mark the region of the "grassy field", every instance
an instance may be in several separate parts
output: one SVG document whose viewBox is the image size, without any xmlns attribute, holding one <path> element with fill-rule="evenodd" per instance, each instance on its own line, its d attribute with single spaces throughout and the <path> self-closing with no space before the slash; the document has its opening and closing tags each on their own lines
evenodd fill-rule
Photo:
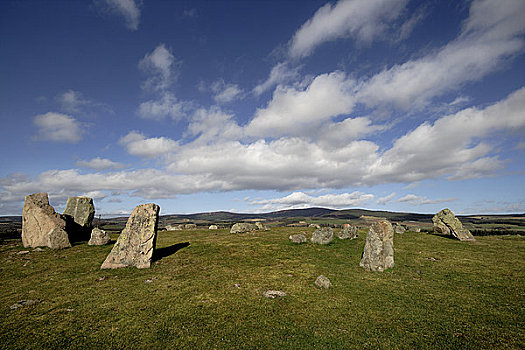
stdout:
<svg viewBox="0 0 525 350">
<path fill-rule="evenodd" d="M 270 231 L 231 235 L 226 230 L 212 231 L 207 230 L 160 232 L 157 240 L 158 256 L 152 268 L 143 270 L 132 268 L 105 271 L 99 268 L 112 246 L 94 247 L 81 244 L 66 250 L 18 253 L 24 250 L 20 241 L 8 241 L 0 246 L 0 349 L 32 348 L 139 349 L 378 349 L 432 348 L 447 349 L 525 349 L 525 236 L 479 237 L 476 243 L 461 242 L 441 236 L 409 232 L 395 237 L 395 267 L 383 273 L 368 272 L 358 267 L 367 231 L 361 230 L 358 240 L 337 240 L 326 246 L 307 244 L 293 245 L 287 240 L 290 234 L 314 230 L 301 228 L 274 228 Z M 334 286 L 328 290 L 316 288 L 314 281 L 319 274 L 327 276 Z M 267 289 L 287 292 L 285 297 L 268 299 L 261 296 Z M 21 300 L 38 300 L 36 304 L 13 309 L 9 307 Z"/>
</svg>

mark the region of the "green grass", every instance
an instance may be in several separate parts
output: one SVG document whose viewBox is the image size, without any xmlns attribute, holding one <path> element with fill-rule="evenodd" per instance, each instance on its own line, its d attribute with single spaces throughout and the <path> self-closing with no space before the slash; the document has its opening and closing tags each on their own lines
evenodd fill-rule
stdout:
<svg viewBox="0 0 525 350">
<path fill-rule="evenodd" d="M 112 246 L 91 247 L 84 244 L 60 251 L 48 250 L 21 255 L 15 253 L 24 249 L 18 240 L 0 246 L 0 349 L 30 348 L 179 349 L 414 349 L 523 349 L 525 345 L 525 263 L 525 238 L 520 236 L 480 237 L 476 243 L 460 242 L 440 236 L 409 232 L 395 237 L 395 267 L 383 273 L 367 272 L 358 266 L 366 234 L 362 229 L 357 240 L 337 240 L 326 246 L 307 244 L 293 245 L 287 240 L 290 234 L 314 230 L 302 228 L 272 228 L 272 231 L 232 235 L 223 230 L 212 232 L 205 230 L 159 232 L 157 249 L 187 242 L 191 244 L 153 263 L 150 269 L 131 268 L 112 270 L 98 269 Z M 334 286 L 330 289 L 321 291 L 313 283 L 320 273 L 327 276 Z M 8 307 L 22 299 L 39 299 L 41 303 L 12 310 Z M 261 296 L 265 290 L 281 290 L 289 294 L 284 298 L 268 299 Z"/>
</svg>

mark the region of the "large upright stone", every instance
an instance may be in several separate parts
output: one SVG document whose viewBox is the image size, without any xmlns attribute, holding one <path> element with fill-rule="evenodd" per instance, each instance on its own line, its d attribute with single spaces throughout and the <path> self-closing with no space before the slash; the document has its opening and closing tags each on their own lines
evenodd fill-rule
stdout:
<svg viewBox="0 0 525 350">
<path fill-rule="evenodd" d="M 82 196 L 78 197 L 69 197 L 67 203 L 66 208 L 63 214 L 72 217 L 75 223 L 79 225 L 84 228 L 91 228 L 93 220 L 95 214 L 95 210 L 92 198 Z"/>
<path fill-rule="evenodd" d="M 22 231 L 22 240 L 24 247 L 40 247 L 45 246 L 54 249 L 58 249 L 71 247 L 68 235 L 66 231 L 66 223 L 60 214 L 56 213 L 53 207 L 49 204 L 48 193 L 35 193 L 25 197 L 25 202 L 23 210 Z"/>
<path fill-rule="evenodd" d="M 462 224 L 449 209 L 443 209 L 434 216 L 432 220 L 434 225 L 434 231 L 438 233 L 442 233 L 447 235 L 451 235 L 455 237 L 461 241 L 476 241 L 475 239 L 469 230 L 464 228 Z"/>
<path fill-rule="evenodd" d="M 380 220 L 373 223 L 372 224 L 368 232 L 360 266 L 368 270 L 381 272 L 394 266 L 394 246 L 393 242 L 394 232 L 392 225 L 388 220 Z"/>
<path fill-rule="evenodd" d="M 325 245 L 331 243 L 334 237 L 334 232 L 332 228 L 328 227 L 324 227 L 314 231 L 311 238 L 311 242 L 317 244 Z"/>
<path fill-rule="evenodd" d="M 92 198 L 81 196 L 79 197 L 69 197 L 67 203 L 63 216 L 66 220 L 66 230 L 68 233 L 69 237 L 72 242 L 89 240 L 91 236 L 92 224 L 95 213 L 95 210 Z"/>
<path fill-rule="evenodd" d="M 133 211 L 127 222 L 126 226 L 120 235 L 111 251 L 103 263 L 100 269 L 114 268 L 118 268 L 130 266 L 134 266 L 138 268 L 149 268 L 155 247 L 158 221 L 160 208 L 157 204 L 150 203 L 137 206 Z"/>
</svg>

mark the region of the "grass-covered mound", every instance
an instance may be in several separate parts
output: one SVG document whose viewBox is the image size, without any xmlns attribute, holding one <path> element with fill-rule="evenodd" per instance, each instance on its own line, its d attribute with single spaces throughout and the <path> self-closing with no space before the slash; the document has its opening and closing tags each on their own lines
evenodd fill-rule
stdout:
<svg viewBox="0 0 525 350">
<path fill-rule="evenodd" d="M 383 273 L 368 272 L 358 266 L 367 232 L 361 231 L 358 240 L 336 240 L 326 246 L 309 244 L 294 245 L 288 241 L 288 235 L 303 232 L 302 228 L 272 228 L 271 231 L 231 235 L 225 229 L 213 232 L 207 230 L 159 232 L 157 260 L 150 269 L 99 270 L 112 245 L 99 247 L 76 245 L 69 249 L 18 254 L 23 248 L 18 240 L 0 245 L 0 349 L 30 348 L 201 349 L 215 348 L 248 349 L 438 348 L 443 349 L 472 348 L 525 348 L 525 302 L 525 238 L 521 236 L 479 237 L 476 243 L 461 242 L 440 236 L 409 232 L 395 236 L 395 267 Z M 320 290 L 313 283 L 320 274 L 328 276 L 334 287 Z M 286 291 L 287 296 L 274 299 L 263 298 L 262 293 L 268 290 Z M 22 300 L 37 300 L 35 304 L 13 309 L 9 307 Z"/>
</svg>

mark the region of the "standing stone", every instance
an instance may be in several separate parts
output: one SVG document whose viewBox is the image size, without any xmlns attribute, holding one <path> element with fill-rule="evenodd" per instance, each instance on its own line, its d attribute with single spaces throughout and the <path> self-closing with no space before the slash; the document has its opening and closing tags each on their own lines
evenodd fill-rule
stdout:
<svg viewBox="0 0 525 350">
<path fill-rule="evenodd" d="M 327 289 L 331 287 L 332 287 L 331 281 L 326 277 L 323 275 L 319 275 L 321 276 L 318 276 L 315 282 L 315 285 L 320 288 L 324 288 Z"/>
<path fill-rule="evenodd" d="M 197 228 L 197 225 L 195 224 L 185 224 L 184 227 L 185 230 L 192 230 Z"/>
<path fill-rule="evenodd" d="M 405 226 L 404 226 L 400 224 L 397 223 L 393 225 L 394 231 L 397 234 L 401 234 L 406 232 L 406 230 Z"/>
<path fill-rule="evenodd" d="M 289 240 L 293 243 L 301 244 L 302 243 L 306 243 L 307 241 L 307 239 L 305 235 L 301 234 L 294 234 L 296 235 L 291 235 L 289 236 Z"/>
<path fill-rule="evenodd" d="M 81 197 L 69 197 L 67 203 L 63 216 L 66 220 L 66 229 L 72 242 L 77 241 L 84 241 L 90 239 L 93 219 L 95 214 L 95 210 L 92 198 L 80 196 Z"/>
<path fill-rule="evenodd" d="M 105 245 L 109 243 L 111 239 L 109 233 L 101 229 L 97 228 L 93 228 L 91 232 L 91 237 L 89 241 L 88 240 L 88 245 Z"/>
<path fill-rule="evenodd" d="M 311 240 L 312 243 L 321 244 L 326 245 L 324 244 L 328 244 L 333 240 L 334 236 L 334 232 L 333 229 L 329 227 L 324 227 L 326 228 L 317 229 L 313 234 Z"/>
<path fill-rule="evenodd" d="M 346 224 L 345 225 L 341 231 L 337 234 L 337 237 L 340 239 L 354 239 L 358 237 L 358 230 L 357 226 L 353 226 Z"/>
<path fill-rule="evenodd" d="M 256 225 L 255 224 L 247 223 L 237 223 L 233 225 L 230 231 L 230 233 L 234 234 L 235 233 L 242 233 L 247 232 L 254 231 L 258 229 Z"/>
<path fill-rule="evenodd" d="M 475 239 L 469 230 L 464 228 L 462 224 L 449 209 L 443 209 L 434 216 L 432 220 L 434 225 L 434 231 L 437 233 L 442 233 L 447 235 L 451 235 L 455 237 L 461 241 L 476 241 Z"/>
<path fill-rule="evenodd" d="M 218 226 L 216 225 L 210 225 L 209 228 L 209 230 L 217 230 L 218 228 Z"/>
<path fill-rule="evenodd" d="M 66 222 L 60 214 L 56 213 L 53 207 L 49 204 L 48 193 L 35 193 L 25 197 L 25 202 L 23 210 L 22 231 L 22 240 L 24 247 L 40 247 L 45 246 L 54 249 L 59 249 L 71 247 L 68 235 L 66 231 Z"/>
<path fill-rule="evenodd" d="M 95 214 L 95 210 L 92 198 L 80 196 L 81 197 L 69 197 L 67 203 L 66 208 L 63 215 L 67 215 L 72 217 L 75 223 L 79 225 L 83 228 L 91 228 L 93 219 Z"/>
<path fill-rule="evenodd" d="M 388 220 L 379 220 L 372 224 L 368 232 L 360 266 L 371 271 L 383 271 L 394 266 L 394 246 L 393 242 L 394 232 L 392 225 Z"/>
<path fill-rule="evenodd" d="M 137 206 L 133 211 L 127 222 L 126 226 L 109 254 L 103 263 L 100 269 L 134 266 L 138 268 L 149 268 L 155 247 L 158 221 L 160 208 L 157 204 L 150 203 Z"/>
</svg>

